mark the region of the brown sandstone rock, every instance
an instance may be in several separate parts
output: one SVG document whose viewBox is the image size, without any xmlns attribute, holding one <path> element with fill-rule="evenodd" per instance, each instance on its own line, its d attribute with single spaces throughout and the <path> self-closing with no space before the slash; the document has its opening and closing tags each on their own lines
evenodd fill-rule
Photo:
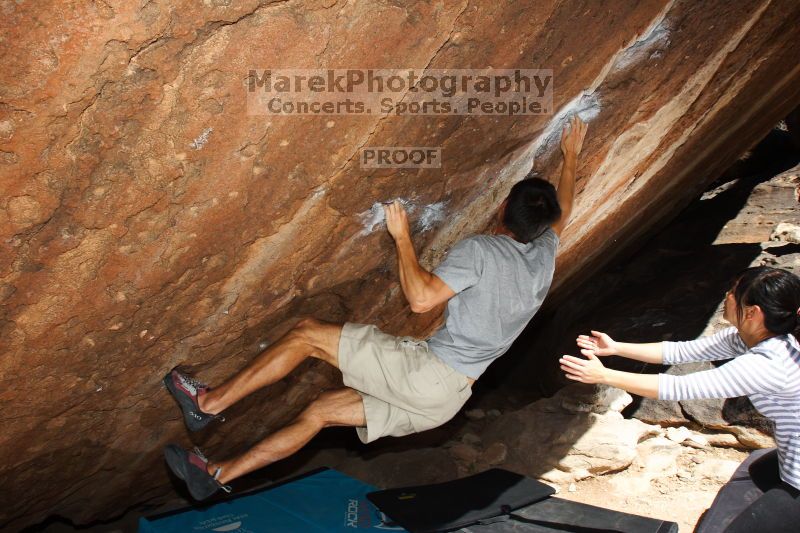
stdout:
<svg viewBox="0 0 800 533">
<path fill-rule="evenodd" d="M 626 469 L 636 458 L 638 442 L 661 433 L 661 428 L 649 425 L 635 419 L 623 419 L 617 411 L 609 411 L 604 414 L 571 410 L 562 406 L 565 398 L 579 396 L 586 393 L 583 386 L 575 385 L 563 389 L 553 398 L 541 400 L 515 412 L 507 412 L 486 427 L 483 438 L 503 443 L 507 451 L 503 463 L 506 468 L 551 482 L 564 483 Z"/>
<path fill-rule="evenodd" d="M 494 442 L 485 449 L 481 455 L 480 461 L 490 466 L 498 465 L 502 463 L 506 460 L 508 452 L 507 446 L 501 442 Z"/>
<path fill-rule="evenodd" d="M 449 453 L 457 460 L 466 464 L 471 464 L 475 462 L 481 452 L 470 444 L 460 442 L 449 448 Z"/>
<path fill-rule="evenodd" d="M 468 233 L 484 230 L 508 189 L 533 166 L 554 181 L 560 160 L 555 140 L 567 113 L 578 112 L 591 123 L 579 169 L 578 208 L 563 238 L 555 289 L 576 281 L 610 260 L 616 247 L 638 238 L 674 212 L 799 102 L 800 70 L 794 28 L 800 9 L 796 2 L 648 1 L 403 4 L 384 2 L 149 2 L 3 1 L 0 46 L 0 400 L 3 404 L 0 439 L 0 527 L 19 528 L 55 513 L 80 523 L 109 516 L 127 506 L 172 491 L 160 452 L 166 442 L 189 442 L 176 410 L 159 383 L 163 373 L 182 362 L 214 384 L 239 368 L 305 314 L 332 321 L 370 321 L 394 333 L 423 335 L 435 326 L 436 315 L 411 316 L 399 290 L 391 241 L 380 224 L 366 224 L 375 202 L 403 196 L 416 207 L 415 243 L 425 267 L 435 266 L 444 249 Z M 556 116 L 506 117 L 260 117 L 247 115 L 243 87 L 248 67 L 539 68 L 554 69 Z M 339 385 L 336 371 L 307 363 L 311 378 L 294 375 L 232 409 L 227 423 L 200 437 L 211 456 L 238 452 L 288 421 L 323 388 Z M 397 172 L 360 169 L 355 156 L 361 146 L 411 145 L 442 146 L 442 169 Z"/>
</svg>

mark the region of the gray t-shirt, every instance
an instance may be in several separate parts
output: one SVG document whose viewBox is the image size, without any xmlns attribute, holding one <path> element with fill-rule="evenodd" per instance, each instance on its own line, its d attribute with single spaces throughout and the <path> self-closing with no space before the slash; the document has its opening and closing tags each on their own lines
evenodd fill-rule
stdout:
<svg viewBox="0 0 800 533">
<path fill-rule="evenodd" d="M 506 235 L 476 235 L 463 239 L 451 248 L 446 258 L 433 272 L 457 294 L 448 301 L 443 324 L 427 341 L 430 349 L 449 366 L 471 378 L 477 379 L 494 359 L 505 353 L 540 307 L 550 287 L 553 275 L 559 236 L 549 227 L 543 234 L 528 244 L 521 243 Z"/>
</svg>

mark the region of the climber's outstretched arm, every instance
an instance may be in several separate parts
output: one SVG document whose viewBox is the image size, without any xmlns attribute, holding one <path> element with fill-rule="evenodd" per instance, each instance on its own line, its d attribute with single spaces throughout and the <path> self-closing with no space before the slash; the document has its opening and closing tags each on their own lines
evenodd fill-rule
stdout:
<svg viewBox="0 0 800 533">
<path fill-rule="evenodd" d="M 577 115 L 573 115 L 569 123 L 563 128 L 560 145 L 564 158 L 561 176 L 557 190 L 557 196 L 562 213 L 560 219 L 551 225 L 553 229 L 559 236 L 571 217 L 574 200 L 575 190 L 575 179 L 577 163 L 577 158 L 581 150 L 587 126 Z"/>
<path fill-rule="evenodd" d="M 406 212 L 398 200 L 384 205 L 387 228 L 395 241 L 398 257 L 399 273 L 401 286 L 413 312 L 423 313 L 446 301 L 456 294 L 439 277 L 422 268 L 418 261 L 411 239 Z"/>
</svg>

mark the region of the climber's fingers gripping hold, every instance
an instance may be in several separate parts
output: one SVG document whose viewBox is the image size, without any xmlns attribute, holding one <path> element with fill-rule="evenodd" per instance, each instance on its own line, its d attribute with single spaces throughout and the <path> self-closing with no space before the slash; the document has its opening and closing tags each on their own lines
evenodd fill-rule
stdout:
<svg viewBox="0 0 800 533">
<path fill-rule="evenodd" d="M 387 229 L 394 239 L 396 240 L 403 237 L 408 237 L 410 233 L 407 214 L 400 201 L 394 200 L 393 202 L 384 204 L 384 208 L 386 220 Z"/>
</svg>

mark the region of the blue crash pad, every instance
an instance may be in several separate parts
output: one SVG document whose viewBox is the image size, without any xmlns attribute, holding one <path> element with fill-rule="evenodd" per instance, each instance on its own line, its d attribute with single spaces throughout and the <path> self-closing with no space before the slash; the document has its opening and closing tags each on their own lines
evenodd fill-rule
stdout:
<svg viewBox="0 0 800 533">
<path fill-rule="evenodd" d="M 139 533 L 194 533 L 217 532 L 250 533 L 337 532 L 403 530 L 396 526 L 385 524 L 383 514 L 367 500 L 366 494 L 377 489 L 332 469 L 321 469 L 284 483 L 228 499 L 205 508 L 191 508 L 175 511 L 151 518 L 141 518 L 139 522 Z"/>
</svg>

